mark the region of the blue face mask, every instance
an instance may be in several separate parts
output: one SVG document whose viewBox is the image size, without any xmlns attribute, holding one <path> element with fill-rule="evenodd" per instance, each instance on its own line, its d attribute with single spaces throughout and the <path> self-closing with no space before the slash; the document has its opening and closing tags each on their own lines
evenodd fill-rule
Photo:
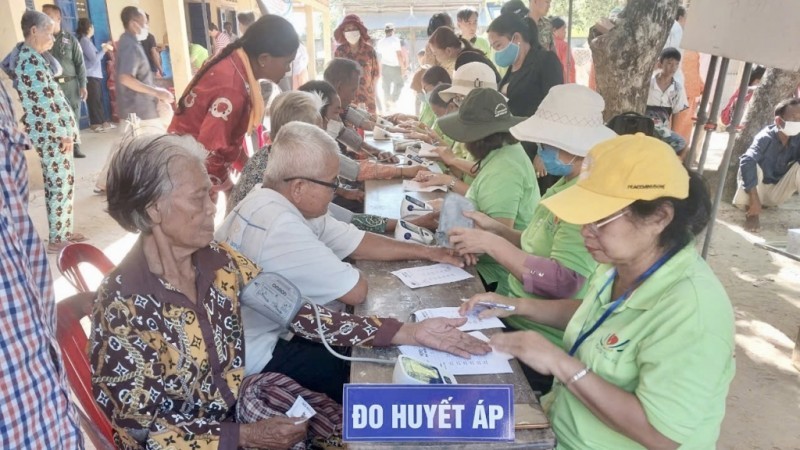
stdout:
<svg viewBox="0 0 800 450">
<path fill-rule="evenodd" d="M 501 67 L 508 67 L 512 65 L 516 60 L 519 54 L 520 46 L 512 41 L 506 48 L 495 53 L 494 58 L 497 65 Z"/>
<path fill-rule="evenodd" d="M 573 171 L 572 162 L 568 163 L 563 163 L 558 157 L 559 151 L 553 147 L 543 144 L 538 153 L 543 163 L 548 174 L 556 176 L 564 176 L 568 175 Z"/>
</svg>

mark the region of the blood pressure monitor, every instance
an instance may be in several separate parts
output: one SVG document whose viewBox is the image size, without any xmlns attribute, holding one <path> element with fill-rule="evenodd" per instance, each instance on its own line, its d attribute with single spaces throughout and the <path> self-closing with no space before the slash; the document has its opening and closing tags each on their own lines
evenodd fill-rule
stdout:
<svg viewBox="0 0 800 450">
<path fill-rule="evenodd" d="M 402 201 L 400 215 L 402 219 L 417 217 L 427 214 L 434 211 L 434 208 L 430 205 L 410 195 L 405 195 Z"/>
<path fill-rule="evenodd" d="M 457 384 L 454 376 L 437 367 L 414 359 L 405 355 L 400 355 L 396 362 L 393 374 L 393 384 Z"/>
<path fill-rule="evenodd" d="M 433 243 L 435 239 L 434 234 L 428 230 L 405 221 L 406 220 L 399 220 L 395 229 L 395 239 L 401 241 L 409 242 L 410 241 L 419 243 L 425 245 L 429 245 Z"/>
</svg>

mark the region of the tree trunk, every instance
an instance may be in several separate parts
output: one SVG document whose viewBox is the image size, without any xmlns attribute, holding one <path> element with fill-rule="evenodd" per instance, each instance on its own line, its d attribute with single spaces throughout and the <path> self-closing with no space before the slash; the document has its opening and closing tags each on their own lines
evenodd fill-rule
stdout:
<svg viewBox="0 0 800 450">
<path fill-rule="evenodd" d="M 612 30 L 589 41 L 595 68 L 597 90 L 605 100 L 605 110 L 604 115 L 606 120 L 620 113 L 631 111 L 643 113 L 645 109 L 650 81 L 654 69 L 674 21 L 679 0 L 630 0 Z"/>
<path fill-rule="evenodd" d="M 727 170 L 727 176 L 723 194 L 724 201 L 730 201 L 737 190 L 737 179 L 739 163 L 739 157 L 748 149 L 757 133 L 774 121 L 774 108 L 781 101 L 794 95 L 800 82 L 800 72 L 790 71 L 779 69 L 768 69 L 762 79 L 761 85 L 755 92 L 751 100 L 749 109 L 745 118 L 746 124 L 743 130 L 737 135 L 733 148 L 729 168 L 719 167 L 717 171 Z"/>
</svg>

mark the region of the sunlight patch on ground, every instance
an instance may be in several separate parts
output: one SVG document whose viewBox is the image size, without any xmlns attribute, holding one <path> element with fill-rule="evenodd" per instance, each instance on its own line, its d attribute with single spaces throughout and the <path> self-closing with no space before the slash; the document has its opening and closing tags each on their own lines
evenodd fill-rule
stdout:
<svg viewBox="0 0 800 450">
<path fill-rule="evenodd" d="M 770 365 L 787 372 L 797 374 L 797 370 L 793 366 L 791 360 L 791 353 L 794 346 L 793 340 L 769 324 L 758 320 L 751 320 L 741 319 L 736 321 L 737 332 L 736 337 L 736 343 L 747 355 L 751 359 L 759 364 Z"/>
</svg>

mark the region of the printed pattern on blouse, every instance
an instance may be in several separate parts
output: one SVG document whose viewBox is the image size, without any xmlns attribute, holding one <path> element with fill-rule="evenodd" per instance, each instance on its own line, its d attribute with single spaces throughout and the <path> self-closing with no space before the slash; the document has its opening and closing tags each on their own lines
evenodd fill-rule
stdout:
<svg viewBox="0 0 800 450">
<path fill-rule="evenodd" d="M 334 56 L 338 58 L 344 58 L 352 60 L 356 62 L 361 66 L 362 72 L 359 86 L 353 104 L 357 106 L 363 103 L 369 112 L 375 114 L 376 112 L 376 94 L 375 90 L 377 81 L 380 76 L 380 67 L 375 49 L 371 45 L 361 42 L 357 51 L 353 51 L 349 44 L 343 44 L 337 47 L 335 51 Z"/>
</svg>

